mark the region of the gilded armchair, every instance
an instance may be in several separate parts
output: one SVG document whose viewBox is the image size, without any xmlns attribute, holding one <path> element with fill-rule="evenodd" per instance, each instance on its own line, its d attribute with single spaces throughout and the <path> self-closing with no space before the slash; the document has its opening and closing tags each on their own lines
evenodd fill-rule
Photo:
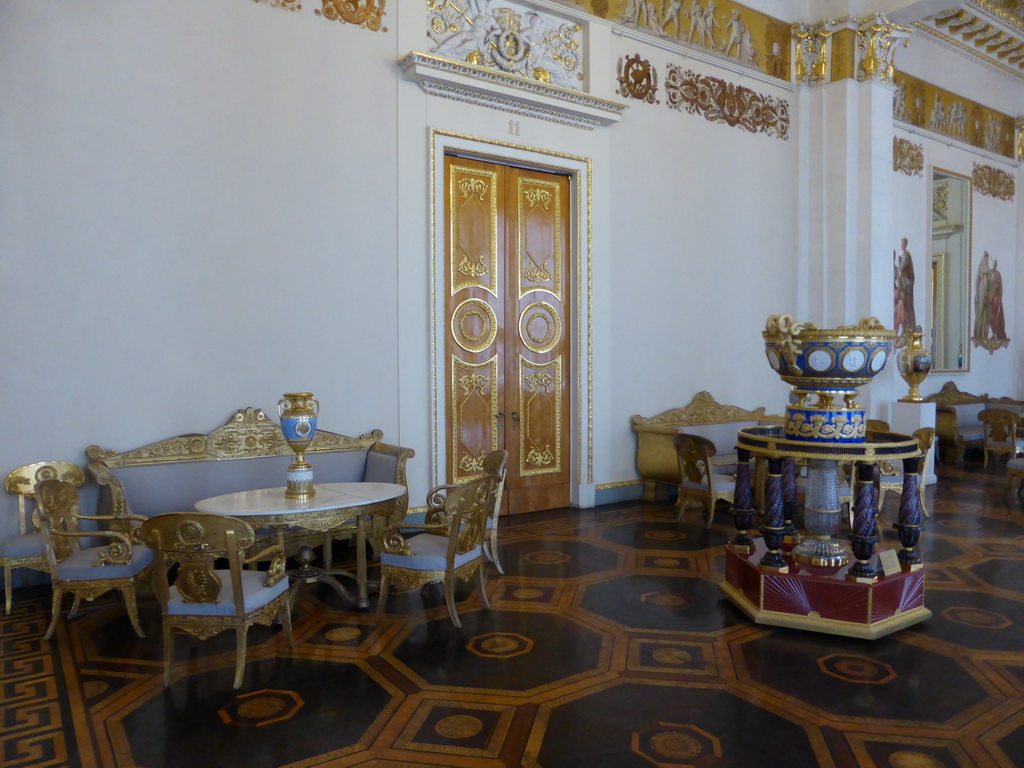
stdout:
<svg viewBox="0 0 1024 768">
<path fill-rule="evenodd" d="M 499 574 L 505 574 L 498 555 L 497 540 L 497 527 L 505 481 L 508 457 L 508 452 L 504 450 L 495 450 L 485 456 L 482 463 L 482 471 L 493 478 L 496 484 L 496 488 L 493 498 L 493 507 L 487 521 L 487 530 L 484 540 L 484 553 L 488 560 L 493 562 Z M 440 523 L 446 519 L 445 504 L 448 493 L 459 485 L 440 485 L 428 492 L 427 498 L 428 510 L 425 516 L 425 522 L 433 524 Z"/>
<path fill-rule="evenodd" d="M 384 613 L 391 582 L 396 580 L 413 589 L 437 582 L 443 583 L 447 608 L 455 627 L 461 627 L 454 599 L 454 587 L 456 579 L 467 581 L 476 573 L 482 602 L 489 608 L 484 581 L 484 542 L 488 520 L 494 509 L 497 484 L 492 476 L 488 475 L 447 490 L 442 514 L 437 522 L 419 525 L 405 523 L 386 531 L 380 560 L 381 574 L 380 594 L 377 613 L 378 618 Z M 402 531 L 423 531 L 407 538 Z"/>
<path fill-rule="evenodd" d="M 1014 458 L 1020 454 L 1024 454 L 1024 439 L 1018 435 L 1021 417 L 1015 412 L 1007 409 L 995 408 L 988 408 L 978 413 L 978 418 L 982 422 L 984 433 L 983 447 L 984 451 L 984 466 L 987 466 L 989 454 L 1004 455 Z"/>
<path fill-rule="evenodd" d="M 204 640 L 232 628 L 236 634 L 236 660 L 233 687 L 239 688 L 244 673 L 248 628 L 254 624 L 269 625 L 277 615 L 284 626 L 289 645 L 293 643 L 284 550 L 280 545 L 273 545 L 246 559 L 245 551 L 255 543 L 253 528 L 243 521 L 227 516 L 194 512 L 160 514 L 146 520 L 139 529 L 139 539 L 157 551 L 167 566 L 154 581 L 162 612 L 164 670 L 163 685 L 169 685 L 173 655 L 173 631 L 178 630 Z M 246 565 L 270 559 L 269 570 L 242 569 Z M 170 567 L 178 564 L 175 582 L 170 582 Z M 227 568 L 216 568 L 218 559 L 227 559 Z"/>
<path fill-rule="evenodd" d="M 90 601 L 112 590 L 120 590 L 133 628 L 140 638 L 145 636 L 139 622 L 135 591 L 136 585 L 149 576 L 154 564 L 154 553 L 150 548 L 133 543 L 129 534 L 118 530 L 83 531 L 78 527 L 81 520 L 98 521 L 123 525 L 133 520 L 142 520 L 131 516 L 86 516 L 79 513 L 78 487 L 71 482 L 59 478 L 54 466 L 46 465 L 37 470 L 34 494 L 37 506 L 36 516 L 44 539 L 47 561 L 52 583 L 52 618 L 44 637 L 50 639 L 59 620 L 64 593 L 70 593 L 76 597 L 69 618 L 74 617 L 82 597 Z M 111 540 L 107 545 L 82 547 L 83 540 L 98 538 Z"/>
<path fill-rule="evenodd" d="M 699 436 L 678 432 L 672 440 L 678 457 L 680 476 L 679 490 L 677 502 L 680 519 L 685 512 L 690 499 L 698 499 L 707 511 L 708 517 L 707 528 L 711 527 L 716 503 L 720 500 L 732 501 L 735 483 L 731 476 L 714 474 L 711 470 L 711 457 L 715 455 L 715 445 L 709 440 Z"/>
<path fill-rule="evenodd" d="M 2 554 L 5 591 L 5 611 L 7 615 L 11 613 L 13 585 L 13 571 L 19 568 L 27 568 L 43 572 L 49 571 L 45 544 L 42 533 L 32 520 L 32 510 L 29 502 L 34 502 L 34 495 L 37 471 L 44 466 L 51 466 L 60 478 L 79 488 L 84 484 L 84 472 L 79 466 L 65 462 L 38 462 L 13 470 L 5 480 L 5 490 L 10 494 L 16 495 L 18 500 L 19 535 L 5 542 L 0 549 Z"/>
</svg>

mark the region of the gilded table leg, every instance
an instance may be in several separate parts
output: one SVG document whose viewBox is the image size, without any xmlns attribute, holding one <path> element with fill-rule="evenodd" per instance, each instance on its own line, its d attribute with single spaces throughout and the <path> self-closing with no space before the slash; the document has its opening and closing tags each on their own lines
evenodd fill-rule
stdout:
<svg viewBox="0 0 1024 768">
<path fill-rule="evenodd" d="M 357 586 L 357 607 L 362 608 L 367 608 L 369 604 L 368 598 L 367 575 L 367 569 L 365 548 L 366 538 L 366 530 L 365 515 L 359 515 L 357 518 L 357 572 L 356 576 Z"/>
</svg>

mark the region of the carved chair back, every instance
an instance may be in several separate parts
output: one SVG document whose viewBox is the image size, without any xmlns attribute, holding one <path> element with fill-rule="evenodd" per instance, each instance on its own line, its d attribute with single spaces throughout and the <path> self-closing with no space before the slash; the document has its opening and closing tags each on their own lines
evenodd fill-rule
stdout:
<svg viewBox="0 0 1024 768">
<path fill-rule="evenodd" d="M 143 522 L 138 533 L 139 539 L 158 552 L 168 567 L 178 565 L 176 579 L 174 583 L 184 602 L 194 604 L 215 604 L 221 601 L 224 584 L 217 572 L 216 561 L 226 557 L 232 577 L 231 582 L 233 603 L 240 612 L 243 605 L 240 573 L 245 551 L 255 543 L 255 533 L 249 523 L 227 516 L 194 512 L 157 514 Z M 170 595 L 169 578 L 156 578 L 156 590 L 162 606 L 166 609 Z"/>
<path fill-rule="evenodd" d="M 714 442 L 699 436 L 680 433 L 674 436 L 674 443 L 679 460 L 681 473 L 683 482 L 687 482 L 710 486 L 710 458 L 716 454 Z"/>
<path fill-rule="evenodd" d="M 80 514 L 78 492 L 78 487 L 72 483 L 61 479 L 54 468 L 47 465 L 38 470 L 34 494 L 37 504 L 34 519 L 39 525 L 47 545 L 47 552 L 52 570 L 56 576 L 55 567 L 81 549 L 81 541 L 79 523 Z"/>
<path fill-rule="evenodd" d="M 65 462 L 37 462 L 19 468 L 10 473 L 5 480 L 5 490 L 10 494 L 17 496 L 19 513 L 19 534 L 24 535 L 35 530 L 38 526 L 30 525 L 32 506 L 28 503 L 35 500 L 36 473 L 46 465 L 53 468 L 58 478 L 67 482 L 79 489 L 84 483 L 85 477 L 83 469 L 73 464 Z"/>
<path fill-rule="evenodd" d="M 995 408 L 989 408 L 979 412 L 979 419 L 985 426 L 986 442 L 1005 443 L 1012 443 L 1020 423 L 1020 415 L 1007 409 Z"/>
</svg>

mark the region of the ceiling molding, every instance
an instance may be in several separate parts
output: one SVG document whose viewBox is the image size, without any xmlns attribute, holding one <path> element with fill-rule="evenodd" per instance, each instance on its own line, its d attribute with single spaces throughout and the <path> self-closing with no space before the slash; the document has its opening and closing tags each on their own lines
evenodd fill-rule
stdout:
<svg viewBox="0 0 1024 768">
<path fill-rule="evenodd" d="M 914 23 L 916 28 L 929 36 L 998 70 L 1024 81 L 1024 4 L 1018 0 L 969 0 L 960 5 L 926 17 Z"/>
</svg>

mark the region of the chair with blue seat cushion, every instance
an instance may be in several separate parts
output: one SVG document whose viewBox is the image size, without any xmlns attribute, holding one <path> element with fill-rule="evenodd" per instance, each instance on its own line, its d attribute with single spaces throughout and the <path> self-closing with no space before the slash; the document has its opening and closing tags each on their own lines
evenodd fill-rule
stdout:
<svg viewBox="0 0 1024 768">
<path fill-rule="evenodd" d="M 49 567 L 47 562 L 45 545 L 42 534 L 31 519 L 37 471 L 44 466 L 53 467 L 58 477 L 71 483 L 77 488 L 84 484 L 84 471 L 76 465 L 65 462 L 36 462 L 15 470 L 8 475 L 5 481 L 5 490 L 10 494 L 16 495 L 18 500 L 19 534 L 6 542 L 0 548 L 2 554 L 5 591 L 5 611 L 8 616 L 12 607 L 13 573 L 17 568 L 26 568 L 48 573 Z"/>
<path fill-rule="evenodd" d="M 699 436 L 680 432 L 674 436 L 673 441 L 678 458 L 681 478 L 677 502 L 681 519 L 691 498 L 699 500 L 705 508 L 708 516 L 707 527 L 711 528 L 715 507 L 719 500 L 732 501 L 736 481 L 732 477 L 713 473 L 711 467 L 711 459 L 715 454 L 714 442 Z"/>
<path fill-rule="evenodd" d="M 508 454 L 507 450 L 494 450 L 484 456 L 480 464 L 481 471 L 495 480 L 496 487 L 493 499 L 493 507 L 487 522 L 487 530 L 484 542 L 484 553 L 488 560 L 494 564 L 499 574 L 505 574 L 498 555 L 497 541 L 498 521 L 502 500 L 507 468 Z M 426 523 L 436 524 L 445 519 L 445 501 L 449 491 L 460 486 L 456 485 L 441 485 L 431 489 L 427 496 L 428 508 L 424 519 Z"/>
<path fill-rule="evenodd" d="M 52 618 L 44 637 L 50 640 L 60 617 L 64 593 L 74 594 L 75 600 L 69 619 L 75 615 L 81 598 L 90 601 L 112 590 L 119 590 L 122 594 L 131 623 L 138 637 L 145 637 L 139 623 L 135 592 L 136 585 L 151 573 L 155 555 L 150 548 L 133 543 L 129 534 L 118 530 L 80 530 L 80 521 L 87 520 L 125 525 L 133 516 L 86 516 L 79 513 L 78 487 L 74 483 L 61 479 L 53 465 L 44 465 L 37 472 L 34 493 L 37 508 L 35 516 L 44 540 L 47 562 L 52 584 Z M 82 546 L 96 539 L 109 540 L 108 545 Z"/>
<path fill-rule="evenodd" d="M 163 615 L 164 686 L 169 685 L 173 655 L 173 631 L 178 630 L 204 640 L 230 628 L 236 631 L 236 661 L 233 688 L 240 687 L 244 671 L 248 628 L 254 624 L 270 625 L 277 616 L 283 625 L 289 645 L 293 645 L 284 549 L 279 545 L 273 545 L 248 558 L 244 554 L 255 542 L 254 530 L 246 522 L 228 516 L 194 512 L 160 514 L 146 520 L 139 528 L 138 538 L 153 548 L 168 567 L 154 580 Z M 243 566 L 268 560 L 269 570 L 244 570 Z M 174 564 L 178 565 L 175 581 L 171 582 L 170 575 Z M 217 561 L 227 559 L 227 568 L 217 568 Z"/>
<path fill-rule="evenodd" d="M 483 544 L 487 529 L 487 522 L 494 509 L 497 485 L 493 477 L 489 474 L 450 489 L 445 496 L 443 517 L 437 522 L 420 524 L 403 523 L 386 531 L 380 560 L 381 576 L 380 594 L 377 613 L 378 617 L 383 614 L 391 582 L 396 580 L 413 589 L 432 583 L 443 583 L 446 602 L 450 616 L 456 627 L 461 627 L 454 599 L 454 587 L 456 579 L 467 581 L 476 573 L 482 602 L 490 608 L 485 589 L 482 563 L 485 557 Z M 418 534 L 408 537 L 410 530 Z"/>
</svg>

